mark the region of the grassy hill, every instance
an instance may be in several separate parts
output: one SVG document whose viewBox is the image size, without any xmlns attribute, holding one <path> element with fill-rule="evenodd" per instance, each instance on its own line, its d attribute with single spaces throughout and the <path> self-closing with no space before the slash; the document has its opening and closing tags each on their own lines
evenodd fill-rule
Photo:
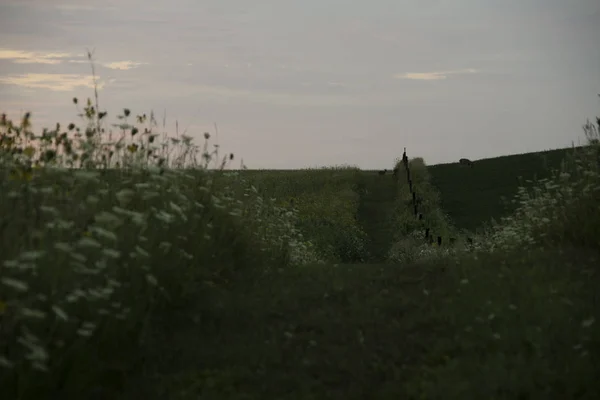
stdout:
<svg viewBox="0 0 600 400">
<path fill-rule="evenodd" d="M 462 229 L 475 230 L 493 218 L 498 220 L 514 211 L 517 205 L 511 202 L 520 186 L 532 186 L 527 181 L 546 178 L 550 177 L 553 171 L 561 169 L 561 163 L 567 155 L 573 152 L 573 148 L 561 149 L 505 156 L 486 159 L 476 160 L 472 168 L 463 166 L 457 163 L 432 165 L 428 167 L 432 184 L 438 189 L 441 199 L 441 208 L 449 215 L 456 227 Z"/>
</svg>

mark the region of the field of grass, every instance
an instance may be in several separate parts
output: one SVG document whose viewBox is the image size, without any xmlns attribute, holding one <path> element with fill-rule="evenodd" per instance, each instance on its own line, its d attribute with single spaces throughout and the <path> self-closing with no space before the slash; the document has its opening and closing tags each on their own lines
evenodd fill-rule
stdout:
<svg viewBox="0 0 600 400">
<path fill-rule="evenodd" d="M 537 154 L 477 161 L 471 170 L 452 165 L 428 167 L 421 157 L 408 160 L 413 188 L 419 194 L 421 219 L 415 218 L 408 181 L 400 161 L 398 177 L 346 166 L 296 171 L 226 170 L 234 155 L 221 156 L 209 146 L 210 134 L 199 147 L 186 136 L 170 137 L 159 131 L 151 116 L 132 116 L 128 109 L 120 115 L 116 142 L 107 142 L 103 129 L 107 117 L 90 100 L 81 111 L 83 127 L 72 124 L 37 134 L 30 132 L 28 114 L 16 124 L 3 115 L 0 124 L 0 394 L 6 399 L 469 399 L 595 399 L 600 397 L 600 298 L 598 294 L 600 255 L 600 184 L 598 131 L 600 120 L 585 125 L 590 144 L 570 153 L 549 152 L 545 166 Z M 493 216 L 498 222 L 479 231 L 470 245 L 460 230 L 481 227 Z M 424 229 L 455 242 L 429 243 L 423 236 Z M 499 196 L 516 199 L 512 209 L 502 212 Z M 515 176 L 530 179 L 534 174 L 547 179 L 520 185 Z"/>
</svg>

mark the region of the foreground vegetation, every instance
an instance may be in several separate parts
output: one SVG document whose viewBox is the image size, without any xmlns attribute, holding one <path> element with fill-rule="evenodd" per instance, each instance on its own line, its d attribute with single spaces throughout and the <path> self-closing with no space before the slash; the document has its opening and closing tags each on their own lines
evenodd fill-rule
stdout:
<svg viewBox="0 0 600 400">
<path fill-rule="evenodd" d="M 133 116 L 125 109 L 109 137 L 105 114 L 90 100 L 80 112 L 84 126 L 60 126 L 36 136 L 31 132 L 28 114 L 17 125 L 3 115 L 0 125 L 0 389 L 9 399 L 79 398 L 234 399 L 461 399 L 466 398 L 591 399 L 600 397 L 600 386 L 594 377 L 600 373 L 599 299 L 597 294 L 600 243 L 598 122 L 584 126 L 590 143 L 566 155 L 559 171 L 519 189 L 513 211 L 473 235 L 474 245 L 468 247 L 460 229 L 474 229 L 473 221 L 454 222 L 439 207 L 450 194 L 444 180 L 460 181 L 454 166 L 429 168 L 421 158 L 412 159 L 409 164 L 422 201 L 423 220 L 417 220 L 411 210 L 406 178 L 346 167 L 288 172 L 226 171 L 234 155 L 219 156 L 219 147 L 209 148 L 209 133 L 201 147 L 182 134 L 171 138 L 159 130 L 152 116 Z M 496 197 L 483 195 L 475 215 L 482 221 L 495 215 Z M 479 162 L 471 171 L 479 181 L 506 179 Z M 438 234 L 456 241 L 432 246 L 422 236 L 425 224 Z"/>
</svg>

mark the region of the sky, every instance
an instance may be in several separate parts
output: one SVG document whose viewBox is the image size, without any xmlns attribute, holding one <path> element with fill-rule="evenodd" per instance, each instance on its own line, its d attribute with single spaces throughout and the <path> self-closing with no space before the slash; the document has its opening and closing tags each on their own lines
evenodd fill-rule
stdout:
<svg viewBox="0 0 600 400">
<path fill-rule="evenodd" d="M 217 125 L 220 149 L 243 159 L 247 167 L 284 169 L 353 164 L 364 169 L 391 168 L 406 146 L 409 157 L 423 157 L 428 165 L 565 147 L 584 139 L 581 125 L 600 114 L 600 2 L 596 0 L 381 0 L 360 1 L 316 0 L 171 0 L 167 2 L 127 0 L 0 0 L 0 110 L 15 119 L 30 110 L 34 129 L 80 121 L 71 99 L 93 97 L 93 78 L 86 52 L 93 49 L 101 109 L 106 110 L 112 123 L 123 108 L 130 108 L 133 114 L 155 112 L 161 125 L 164 118 L 169 132 L 184 131 L 200 143 L 204 132 L 214 134 Z"/>
</svg>

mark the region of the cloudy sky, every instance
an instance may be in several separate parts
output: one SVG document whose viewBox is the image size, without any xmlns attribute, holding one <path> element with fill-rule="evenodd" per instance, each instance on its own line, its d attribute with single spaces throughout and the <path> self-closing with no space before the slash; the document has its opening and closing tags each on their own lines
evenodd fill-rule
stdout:
<svg viewBox="0 0 600 400">
<path fill-rule="evenodd" d="M 218 124 L 220 147 L 237 155 L 251 168 L 290 168 L 347 164 L 368 168 L 389 168 L 406 146 L 409 156 L 422 156 L 430 164 L 563 147 L 582 137 L 581 124 L 600 113 L 600 3 L 596 0 L 377 0 L 364 1 L 316 0 L 171 0 L 167 2 L 131 0 L 0 0 L 0 110 L 15 118 L 25 111 L 31 111 L 36 129 L 78 119 L 70 98 L 93 96 L 90 64 L 86 63 L 86 49 L 94 50 L 100 90 L 100 107 L 114 117 L 124 106 L 136 113 L 166 114 L 167 127 L 174 133 L 176 123 L 197 139 Z"/>
</svg>

